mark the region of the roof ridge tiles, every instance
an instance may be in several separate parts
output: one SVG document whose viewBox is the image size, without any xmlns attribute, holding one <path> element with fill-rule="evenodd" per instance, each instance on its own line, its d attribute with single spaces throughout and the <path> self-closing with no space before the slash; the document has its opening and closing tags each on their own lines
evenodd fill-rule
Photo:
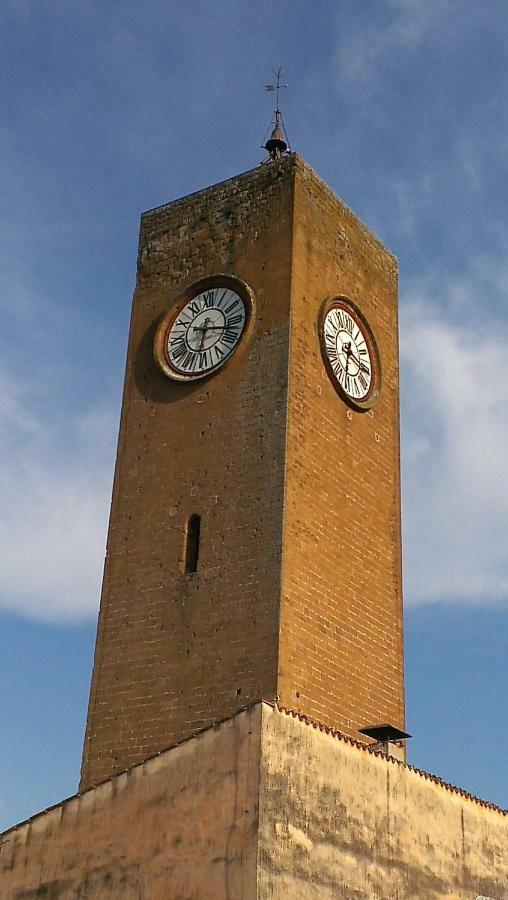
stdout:
<svg viewBox="0 0 508 900">
<path fill-rule="evenodd" d="M 439 785 L 450 792 L 455 793 L 483 807 L 487 808 L 508 817 L 508 810 L 482 798 L 446 781 L 438 776 L 396 758 L 383 754 L 378 750 L 373 749 L 373 746 L 362 742 L 340 731 L 315 720 L 303 713 L 275 703 L 269 703 L 278 713 L 295 718 L 313 728 L 376 756 L 382 756 L 389 763 L 408 769 L 423 778 Z"/>
</svg>

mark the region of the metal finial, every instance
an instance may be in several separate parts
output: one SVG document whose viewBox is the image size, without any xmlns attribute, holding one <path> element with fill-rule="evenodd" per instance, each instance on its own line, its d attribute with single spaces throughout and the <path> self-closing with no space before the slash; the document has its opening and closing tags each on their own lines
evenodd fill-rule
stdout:
<svg viewBox="0 0 508 900">
<path fill-rule="evenodd" d="M 269 124 L 274 126 L 269 138 L 262 146 L 267 150 L 271 159 L 277 159 L 284 155 L 290 149 L 288 137 L 279 106 L 279 93 L 281 88 L 287 87 L 287 84 L 281 84 L 282 69 L 280 66 L 273 70 L 276 79 L 275 83 L 265 86 L 266 91 L 276 93 L 276 108 Z"/>
</svg>

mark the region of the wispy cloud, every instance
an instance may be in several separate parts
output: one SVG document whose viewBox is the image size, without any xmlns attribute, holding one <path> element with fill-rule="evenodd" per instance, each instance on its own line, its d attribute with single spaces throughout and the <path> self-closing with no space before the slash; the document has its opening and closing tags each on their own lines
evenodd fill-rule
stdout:
<svg viewBox="0 0 508 900">
<path fill-rule="evenodd" d="M 96 2 L 89 6 L 70 1 L 57 17 L 28 3 L 9 2 L 7 7 L 18 42 L 39 51 L 36 78 L 32 73 L 33 54 L 13 54 L 12 96 L 3 127 L 2 167 L 5 171 L 2 314 L 9 323 L 0 337 L 8 364 L 0 380 L 1 455 L 0 554 L 0 607 L 36 617 L 70 620 L 93 614 L 98 600 L 112 472 L 117 416 L 94 400 L 116 364 L 120 369 L 120 311 L 126 312 L 134 254 L 125 242 L 125 257 L 116 256 L 123 224 L 132 208 L 166 199 L 230 172 L 224 121 L 243 112 L 238 98 L 257 84 L 259 62 L 247 51 L 255 35 L 260 53 L 292 34 L 286 17 L 277 17 L 279 31 L 266 35 L 266 18 L 242 4 L 211 10 L 200 0 L 190 9 L 155 3 L 150 17 L 129 0 L 120 18 Z M 308 85 L 301 134 L 313 163 L 322 152 L 323 172 L 340 195 L 349 177 L 349 201 L 400 257 L 403 276 L 401 346 L 404 378 L 405 566 L 408 601 L 500 602 L 507 594 L 503 541 L 507 501 L 502 448 L 507 446 L 506 389 L 492 371 L 500 365 L 506 329 L 507 274 L 493 256 L 505 243 L 502 202 L 506 133 L 496 68 L 484 62 L 492 58 L 491 46 L 475 53 L 475 40 L 489 13 L 466 0 L 458 17 L 452 0 L 368 0 L 360 12 L 356 0 L 346 0 L 318 37 L 339 36 L 324 57 L 309 54 L 301 68 L 302 83 Z M 290 82 L 299 92 L 300 61 L 288 45 Z M 255 116 L 244 107 L 239 134 L 248 134 Z M 482 37 L 494 41 L 505 17 L 500 15 Z M 476 328 L 480 296 L 489 330 Z M 192 154 L 181 153 L 182 134 L 193 135 Z M 229 36 L 229 53 L 217 54 L 225 33 Z M 449 67 L 451 47 L 462 51 Z M 303 49 L 309 35 L 300 29 Z"/>
<path fill-rule="evenodd" d="M 11 612 L 39 619 L 58 621 L 75 621 L 94 614 L 98 604 L 112 472 L 114 437 L 114 418 L 108 409 L 93 408 L 84 413 L 73 415 L 68 413 L 46 419 L 40 410 L 41 390 L 38 397 L 39 409 L 32 408 L 30 387 L 14 381 L 4 374 L 0 379 L 0 419 L 2 427 L 0 493 L 0 607 Z M 65 431 L 65 446 L 61 448 Z"/>
<path fill-rule="evenodd" d="M 371 6 L 370 14 L 360 19 L 352 9 L 350 19 L 338 16 L 337 27 L 345 36 L 339 47 L 336 66 L 337 84 L 342 91 L 354 83 L 358 89 L 362 85 L 372 93 L 377 93 L 381 87 L 379 76 L 380 72 L 389 70 L 393 54 L 411 52 L 418 48 L 429 35 L 435 33 L 449 13 L 451 6 L 450 0 L 429 0 L 423 3 L 418 0 L 384 0 L 384 2 Z"/>
<path fill-rule="evenodd" d="M 494 314 L 482 300 L 484 278 L 455 279 L 442 288 L 440 307 L 425 289 L 414 289 L 403 314 L 401 336 L 403 378 L 405 555 L 406 597 L 409 603 L 426 603 L 439 600 L 480 604 L 508 602 L 508 559 L 506 555 L 506 534 L 508 530 L 508 480 L 506 476 L 506 449 L 508 445 L 508 382 L 505 376 L 508 323 Z M 499 285 L 507 284 L 507 273 L 497 269 Z M 460 321 L 456 314 L 459 303 L 462 311 Z"/>
<path fill-rule="evenodd" d="M 508 23 L 505 5 L 496 2 L 484 9 L 466 0 L 457 19 L 457 6 L 447 0 L 389 0 L 368 4 L 369 15 L 358 16 L 355 3 L 346 1 L 336 20 L 334 87 L 343 111 L 335 141 L 347 156 L 357 181 L 354 187 L 363 204 L 359 213 L 399 256 L 401 271 L 401 329 L 404 498 L 404 566 L 407 602 L 424 604 L 438 601 L 471 604 L 496 604 L 508 601 L 508 567 L 504 540 L 508 529 L 508 481 L 505 477 L 505 458 L 508 445 L 508 387 L 504 374 L 505 345 L 508 338 L 506 240 L 506 113 L 498 86 L 505 73 L 500 48 Z M 355 159 L 358 157 L 367 173 L 364 189 Z"/>
</svg>

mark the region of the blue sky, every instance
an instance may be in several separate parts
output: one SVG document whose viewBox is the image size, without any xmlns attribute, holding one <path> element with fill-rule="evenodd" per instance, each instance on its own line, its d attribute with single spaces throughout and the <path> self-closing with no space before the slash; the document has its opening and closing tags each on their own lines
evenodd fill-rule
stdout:
<svg viewBox="0 0 508 900">
<path fill-rule="evenodd" d="M 508 482 L 505 462 L 508 443 L 508 382 L 505 371 L 508 330 L 507 81 L 508 5 L 490 0 L 482 5 L 466 0 L 344 0 L 340 2 L 208 2 L 4 0 L 0 17 L 0 163 L 3 175 L 0 310 L 0 613 L 3 639 L 1 659 L 0 828 L 74 793 L 78 778 L 112 477 L 140 212 L 255 166 L 263 156 L 259 146 L 270 118 L 272 96 L 262 91 L 274 65 L 282 64 L 290 87 L 284 93 L 284 113 L 292 145 L 400 258 L 402 454 L 408 722 L 411 761 L 503 806 L 508 806 L 503 748 L 508 740 L 504 710 L 508 668 Z"/>
</svg>

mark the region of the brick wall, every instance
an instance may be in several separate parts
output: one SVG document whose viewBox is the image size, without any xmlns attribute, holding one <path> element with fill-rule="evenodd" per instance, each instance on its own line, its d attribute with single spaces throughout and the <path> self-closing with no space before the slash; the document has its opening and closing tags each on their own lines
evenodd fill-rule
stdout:
<svg viewBox="0 0 508 900">
<path fill-rule="evenodd" d="M 401 567 L 397 291 L 397 267 L 395 259 L 312 171 L 302 161 L 296 178 L 291 308 L 291 331 L 280 665 L 281 703 L 352 735 L 363 726 L 388 722 L 404 727 Z M 322 363 L 317 328 L 318 314 L 325 298 L 345 294 L 358 306 L 372 327 L 381 355 L 382 385 L 379 401 L 370 412 L 352 411 L 334 391 Z"/>
<path fill-rule="evenodd" d="M 220 719 L 260 697 L 276 697 L 279 614 L 279 592 L 286 416 L 288 332 L 294 169 L 292 158 L 283 165 L 270 164 L 142 216 L 137 283 L 133 305 L 119 442 L 82 777 L 83 789 Z M 255 293 L 254 329 L 218 375 L 189 385 L 172 382 L 159 371 L 153 359 L 154 331 L 163 314 L 179 299 L 182 288 L 209 273 L 232 273 L 245 280 Z M 184 529 L 191 514 L 201 515 L 200 561 L 197 574 L 182 574 Z"/>
<path fill-rule="evenodd" d="M 299 158 L 292 155 L 142 216 L 136 292 L 134 296 L 120 435 L 82 775 L 83 789 L 262 698 L 281 702 L 352 734 L 363 725 L 389 721 L 403 726 L 396 275 L 395 261 Z M 171 382 L 158 369 L 153 358 L 153 338 L 160 319 L 181 296 L 181 290 L 203 276 L 223 272 L 246 280 L 256 296 L 253 327 L 225 368 L 212 377 L 188 385 Z M 325 373 L 317 339 L 317 317 L 325 296 L 344 292 L 360 306 L 370 322 L 381 349 L 383 384 L 380 400 L 371 413 L 352 413 L 334 391 Z M 192 513 L 201 516 L 200 560 L 197 574 L 182 573 L 185 525 Z"/>
</svg>

